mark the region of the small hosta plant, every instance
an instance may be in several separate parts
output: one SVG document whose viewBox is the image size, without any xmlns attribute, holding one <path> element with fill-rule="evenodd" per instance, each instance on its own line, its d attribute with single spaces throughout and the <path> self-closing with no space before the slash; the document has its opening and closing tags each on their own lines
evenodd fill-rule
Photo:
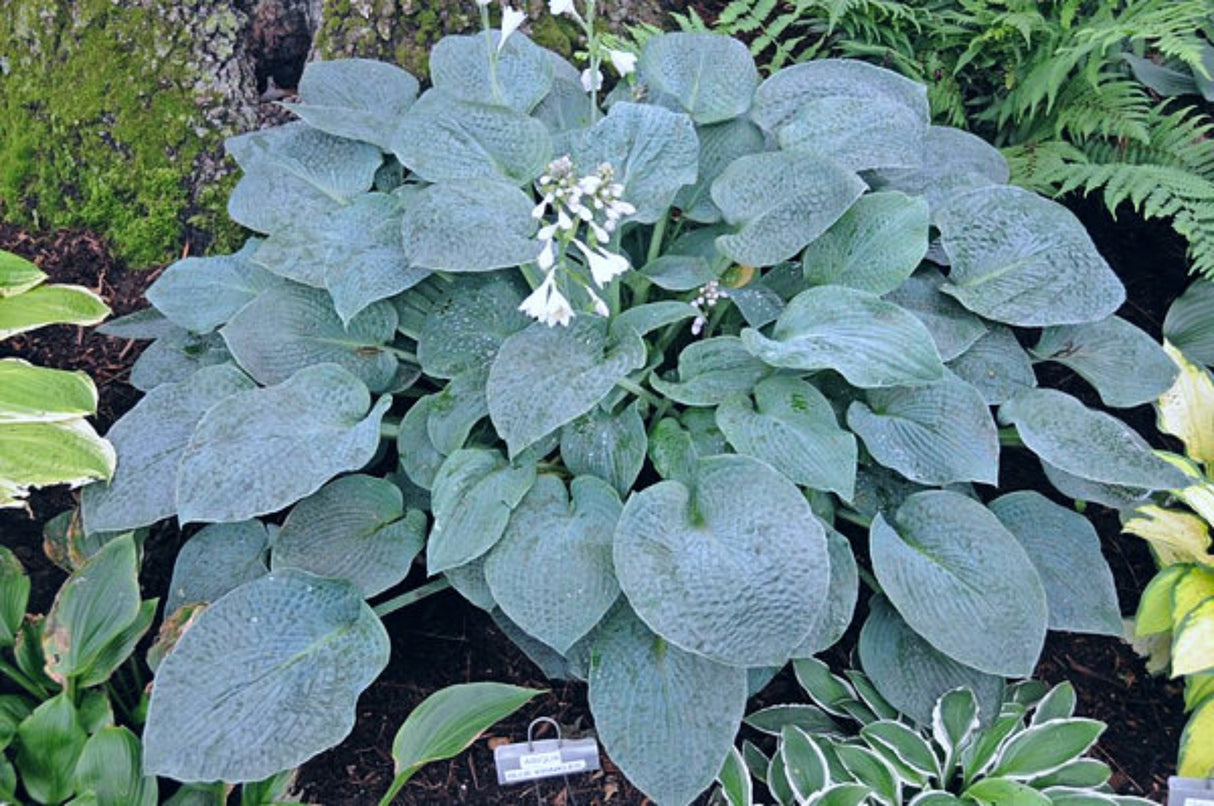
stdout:
<svg viewBox="0 0 1214 806">
<path fill-rule="evenodd" d="M 930 125 L 924 88 L 875 66 L 835 59 L 795 66 L 762 80 L 744 44 L 721 36 L 656 35 L 634 61 L 594 38 L 592 8 L 554 3 L 587 24 L 589 64 L 582 71 L 513 30 L 444 38 L 431 53 L 431 89 L 392 65 L 356 60 L 310 64 L 301 81 L 296 123 L 231 139 L 227 148 L 245 171 L 228 204 L 233 217 L 256 233 L 237 254 L 177 262 L 147 292 L 154 308 L 109 330 L 153 339 L 131 376 L 148 395 L 109 432 L 120 456 L 114 480 L 84 489 L 83 518 L 90 531 L 128 529 L 167 518 L 207 525 L 185 544 L 168 595 L 168 609 L 208 602 L 158 668 L 145 733 L 147 769 L 182 780 L 259 779 L 338 742 L 353 724 L 355 699 L 388 662 L 389 640 L 381 616 L 448 583 L 485 610 L 551 675 L 586 679 L 599 738 L 626 774 L 657 803 L 685 803 L 710 785 L 732 745 L 752 679 L 830 646 L 849 625 L 861 574 L 889 598 L 864 624 L 861 657 L 877 689 L 900 709 L 925 720 L 939 695 L 961 683 L 994 697 L 1004 677 L 1030 674 L 1048 629 L 1119 633 L 1121 616 L 1095 531 L 1083 517 L 1032 492 L 997 489 L 1002 448 L 1032 451 L 1064 495 L 1115 503 L 1179 485 L 1182 475 L 1120 421 L 1036 380 L 1034 362 L 1061 361 L 1089 380 L 1110 407 L 1142 405 L 1170 386 L 1177 371 L 1153 339 L 1115 315 L 1125 292 L 1076 219 L 1061 206 L 1009 185 L 1000 154 L 970 134 Z M 419 556 L 436 581 L 371 608 L 366 602 L 398 586 Z M 627 74 L 603 96 L 602 70 Z M 853 540 L 872 564 L 859 569 Z"/>
<path fill-rule="evenodd" d="M 1068 682 L 1051 688 L 1032 680 L 1010 686 L 992 702 L 996 709 L 985 713 L 974 692 L 965 687 L 947 691 L 932 706 L 930 722 L 917 723 L 884 700 L 864 673 L 848 670 L 846 679 L 832 674 L 824 665 L 812 659 L 795 661 L 798 680 L 815 704 L 773 705 L 747 716 L 747 724 L 776 738 L 771 756 L 749 741 L 731 752 L 719 777 L 719 799 L 730 806 L 749 806 L 755 802 L 753 778 L 765 785 L 775 803 L 820 805 L 865 804 L 943 806 L 964 804 L 1042 806 L 1134 806 L 1152 801 L 1115 794 L 1109 784 L 1112 771 L 1106 763 L 1086 755 L 1106 727 L 1101 721 L 1074 716 L 1076 694 Z"/>
</svg>

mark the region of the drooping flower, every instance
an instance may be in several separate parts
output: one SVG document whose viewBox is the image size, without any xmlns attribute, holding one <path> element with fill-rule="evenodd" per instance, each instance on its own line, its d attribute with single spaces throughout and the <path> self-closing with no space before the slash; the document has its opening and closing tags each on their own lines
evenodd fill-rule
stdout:
<svg viewBox="0 0 1214 806">
<path fill-rule="evenodd" d="M 543 271 L 550 271 L 555 263 L 555 246 L 553 240 L 547 240 L 536 259 L 536 263 Z"/>
<path fill-rule="evenodd" d="M 574 5 L 574 0 L 549 0 L 549 12 L 555 16 L 564 15 L 574 16 L 577 13 Z"/>
<path fill-rule="evenodd" d="M 521 24 L 526 18 L 526 14 L 521 10 L 515 9 L 507 5 L 503 4 L 502 8 L 501 35 L 498 44 L 498 52 L 500 53 L 508 38 Z"/>
<path fill-rule="evenodd" d="M 592 74 L 591 69 L 587 68 L 581 72 L 581 83 L 584 91 L 588 92 L 597 91 L 602 88 L 603 78 L 601 71 L 596 71 Z"/>
<path fill-rule="evenodd" d="M 589 287 L 585 287 L 585 290 L 588 294 L 592 302 L 595 312 L 601 316 L 606 317 L 610 316 L 610 310 L 606 303 Z"/>
<path fill-rule="evenodd" d="M 625 77 L 634 71 L 638 58 L 636 54 L 626 51 L 607 49 L 608 56 L 614 68 L 621 77 Z"/>
<path fill-rule="evenodd" d="M 574 239 L 573 243 L 583 253 L 595 283 L 601 288 L 608 284 L 613 279 L 629 270 L 630 266 L 628 259 L 622 255 L 611 253 L 600 247 L 592 250 L 580 241 Z"/>
<path fill-rule="evenodd" d="M 538 287 L 518 306 L 518 310 L 551 327 L 557 324 L 567 326 L 574 316 L 574 312 L 567 298 L 555 287 L 555 271 L 550 271 Z"/>
</svg>

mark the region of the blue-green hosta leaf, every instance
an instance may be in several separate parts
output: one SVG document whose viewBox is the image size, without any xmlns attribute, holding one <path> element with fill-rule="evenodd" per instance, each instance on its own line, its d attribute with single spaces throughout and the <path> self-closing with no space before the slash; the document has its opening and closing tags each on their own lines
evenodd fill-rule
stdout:
<svg viewBox="0 0 1214 806">
<path fill-rule="evenodd" d="M 615 415 L 598 407 L 564 426 L 561 431 L 560 448 L 562 461 L 573 475 L 592 475 L 609 482 L 621 496 L 626 496 L 633 486 L 643 466 L 647 449 L 647 437 L 644 422 L 638 410 L 638 403 L 634 402 Z"/>
<path fill-rule="evenodd" d="M 392 150 L 400 162 L 419 177 L 430 182 L 456 182 L 494 178 L 516 185 L 522 184 L 539 175 L 552 156 L 552 141 L 543 123 L 511 108 L 459 100 L 437 88 L 425 92 L 403 117 L 392 141 Z"/>
<path fill-rule="evenodd" d="M 1029 355 L 1021 346 L 1010 329 L 1002 325 L 992 324 L 991 328 L 962 354 L 948 362 L 947 367 L 956 375 L 979 391 L 988 405 L 1000 405 L 1013 397 L 1022 389 L 1036 387 L 1037 381 Z"/>
<path fill-rule="evenodd" d="M 783 665 L 807 633 L 813 616 L 825 605 L 829 583 L 829 561 L 824 533 L 803 495 L 790 481 L 764 463 L 749 457 L 726 455 L 699 460 L 693 488 L 679 481 L 663 481 L 631 496 L 616 529 L 614 555 L 620 585 L 637 614 L 660 636 L 685 649 L 734 666 Z M 801 628 L 789 630 L 790 621 Z"/>
<path fill-rule="evenodd" d="M 938 351 L 928 330 L 910 313 L 869 293 L 840 286 L 819 286 L 802 292 L 792 299 L 777 320 L 770 339 L 751 329 L 743 329 L 741 337 L 746 349 L 771 366 L 805 370 L 835 369 L 854 385 L 866 388 L 925 385 L 940 380 L 945 373 Z"/>
<path fill-rule="evenodd" d="M 279 510 L 312 493 L 337 474 L 362 468 L 374 455 L 379 443 L 379 425 L 392 400 L 386 395 L 373 405 L 367 387 L 356 377 L 335 364 L 322 364 L 302 369 L 280 385 L 237 392 L 211 407 L 198 424 L 182 457 L 176 481 L 178 516 L 182 523 L 202 521 L 232 522 Z"/>
<path fill-rule="evenodd" d="M 491 105 L 507 106 L 523 114 L 529 114 L 548 92 L 553 79 L 554 67 L 553 55 L 518 32 L 511 34 L 499 51 L 500 31 L 491 31 L 487 34 L 445 36 L 433 48 L 429 57 L 429 68 L 433 86 L 458 100 Z M 496 52 L 492 69 L 488 50 L 491 46 Z"/>
<path fill-rule="evenodd" d="M 572 77 L 562 75 L 559 70 L 554 74 L 551 87 L 548 93 L 532 111 L 531 116 L 543 122 L 556 142 L 563 142 L 570 133 L 586 129 L 593 124 L 589 97 L 581 85 L 578 73 L 574 68 Z"/>
<path fill-rule="evenodd" d="M 1007 185 L 1010 173 L 1007 163 L 1000 151 L 976 135 L 953 127 L 930 126 L 924 139 L 924 161 L 922 167 L 915 169 L 887 169 L 877 172 L 878 188 L 899 190 L 911 195 L 924 197 L 934 212 L 953 196 L 972 189 L 994 185 Z"/>
<path fill-rule="evenodd" d="M 830 402 L 812 384 L 793 377 L 778 376 L 759 382 L 754 389 L 755 404 L 744 394 L 729 397 L 719 406 L 716 413 L 717 425 L 738 453 L 751 456 L 766 462 L 796 484 L 815 489 L 832 491 L 847 501 L 853 497 L 857 457 L 856 439 L 852 434 L 840 428 Z"/>
<path fill-rule="evenodd" d="M 710 281 L 718 278 L 718 274 L 704 257 L 692 255 L 677 255 L 667 253 L 648 263 L 640 269 L 641 273 L 655 285 L 666 290 L 679 291 L 689 291 L 697 289 Z"/>
<path fill-rule="evenodd" d="M 292 569 L 274 572 L 237 588 L 205 609 L 158 667 L 143 735 L 145 771 L 183 781 L 256 781 L 297 765 L 342 740 L 354 725 L 356 697 L 386 667 L 391 647 L 385 630 L 353 584 Z"/>
<path fill-rule="evenodd" d="M 434 522 L 427 546 L 427 568 L 431 574 L 464 564 L 481 556 L 501 538 L 511 512 L 536 482 L 536 469 L 533 461 L 512 465 L 496 450 L 480 449 L 461 449 L 444 460 L 433 482 L 432 499 Z"/>
<path fill-rule="evenodd" d="M 402 247 L 401 222 L 404 205 L 391 194 L 369 193 L 358 197 L 350 204 L 314 217 L 304 218 L 273 234 L 261 244 L 253 260 L 273 273 L 306 285 L 330 290 L 336 310 L 344 323 L 373 302 L 392 296 L 417 284 L 429 274 L 429 270 L 411 265 Z"/>
<path fill-rule="evenodd" d="M 589 676 L 589 699 L 598 735 L 610 757 L 639 789 L 659 804 L 686 804 L 711 784 L 731 748 L 746 705 L 746 669 L 722 665 L 698 655 L 687 653 L 653 635 L 627 607 L 620 607 L 598 631 Z"/>
<path fill-rule="evenodd" d="M 1154 339 L 1127 321 L 1115 316 L 1095 323 L 1046 328 L 1031 352 L 1036 359 L 1055 361 L 1069 367 L 1094 386 L 1105 404 L 1112 407 L 1126 408 L 1148 403 L 1157 399 L 1172 386 L 1179 372 L 1178 368 Z"/>
<path fill-rule="evenodd" d="M 608 116 L 580 134 L 571 145 L 572 157 L 578 173 L 589 173 L 602 162 L 610 163 L 615 169 L 615 180 L 624 186 L 623 199 L 636 207 L 637 213 L 628 220 L 651 224 L 665 215 L 680 188 L 696 181 L 699 156 L 699 144 L 691 117 L 648 104 L 618 103 L 611 108 Z"/>
<path fill-rule="evenodd" d="M 250 239 L 238 253 L 213 257 L 187 257 L 169 266 L 146 291 L 147 300 L 175 324 L 195 333 L 207 333 L 222 325 L 265 290 L 281 283 L 280 279 L 256 264 L 253 259 L 263 242 L 259 239 Z"/>
<path fill-rule="evenodd" d="M 665 381 L 655 376 L 649 381 L 654 390 L 680 404 L 691 406 L 716 406 L 737 393 L 749 393 L 760 379 L 771 372 L 768 366 L 748 352 L 740 339 L 734 336 L 721 336 L 693 342 L 683 349 L 678 358 L 678 381 Z"/>
<path fill-rule="evenodd" d="M 501 538 L 485 558 L 485 576 L 497 605 L 526 632 L 564 654 L 605 616 L 620 592 L 612 562 L 612 538 L 622 505 L 616 492 L 606 482 L 592 476 L 575 477 L 567 494 L 563 481 L 552 475 L 541 475 L 513 511 Z"/>
<path fill-rule="evenodd" d="M 1125 424 L 1110 415 L 1089 409 L 1070 395 L 1052 389 L 1029 389 L 1021 392 L 999 408 L 1000 421 L 1014 424 L 1022 441 L 1044 461 L 1069 474 L 1100 483 L 1157 490 L 1179 488 L 1187 485 L 1184 474 L 1154 454 L 1145 440 Z"/>
<path fill-rule="evenodd" d="M 1023 547 L 989 510 L 970 498 L 951 492 L 929 491 L 910 495 L 896 513 L 893 526 L 878 514 L 869 532 L 873 569 L 884 591 L 908 624 L 941 652 L 962 663 L 993 675 L 1028 676 L 1035 666 L 1044 641 L 1048 617 L 1046 597 L 1041 580 Z"/>
<path fill-rule="evenodd" d="M 803 90 L 796 110 L 775 131 L 781 149 L 827 158 L 851 170 L 859 171 L 880 168 L 917 168 L 922 164 L 929 121 L 925 87 L 888 70 L 856 60 L 819 60 L 782 71 L 795 74 L 783 81 L 778 74 L 764 83 L 768 91 L 756 97 L 755 119 L 770 132 L 769 114 L 777 110 L 768 106 L 775 89 L 799 81 Z"/>
<path fill-rule="evenodd" d="M 533 261 L 539 255 L 541 244 L 532 237 L 537 221 L 530 215 L 533 204 L 530 198 L 516 187 L 495 178 L 485 178 L 481 176 L 456 183 L 434 185 L 422 191 L 406 209 L 401 226 L 404 248 L 414 266 L 453 272 L 481 272 L 510 267 Z"/>
<path fill-rule="evenodd" d="M 701 223 L 714 223 L 721 220 L 721 211 L 711 199 L 711 186 L 718 176 L 735 160 L 743 156 L 764 151 L 766 146 L 763 134 L 754 124 L 742 117 L 719 123 L 697 126 L 697 134 L 700 145 L 698 173 L 695 183 L 683 187 L 675 197 L 674 205 L 682 211 L 682 215 L 689 220 Z"/>
<path fill-rule="evenodd" d="M 1062 494 L 1077 501 L 1096 502 L 1115 510 L 1124 510 L 1134 508 L 1144 503 L 1151 493 L 1149 489 L 1096 482 L 1072 474 L 1055 467 L 1045 460 L 1041 460 L 1042 469 L 1052 486 Z"/>
<path fill-rule="evenodd" d="M 266 526 L 256 519 L 228 524 L 213 524 L 202 529 L 183 545 L 175 561 L 165 608 L 165 613 L 172 613 L 184 605 L 194 603 L 212 603 L 230 591 L 267 573 L 266 556 L 269 544 Z"/>
<path fill-rule="evenodd" d="M 931 725 L 933 709 L 940 696 L 953 689 L 964 686 L 976 692 L 982 713 L 992 716 L 998 712 L 1003 683 L 1002 676 L 987 674 L 959 663 L 939 652 L 907 625 L 884 597 L 876 597 L 870 601 L 870 614 L 861 631 L 858 646 L 860 663 L 882 696 L 901 712 L 906 714 L 923 726 Z"/>
<path fill-rule="evenodd" d="M 566 658 L 546 644 L 532 636 L 511 620 L 489 598 L 490 617 L 498 628 L 540 671 L 549 680 L 571 680 L 579 678 L 573 674 Z M 449 580 L 453 580 L 452 572 L 461 570 L 470 566 L 463 566 L 444 572 Z M 580 679 L 584 682 L 584 674 Z"/>
<path fill-rule="evenodd" d="M 810 657 L 829 648 L 839 641 L 851 624 L 859 591 L 859 581 L 857 564 L 849 540 L 832 528 L 824 525 L 830 564 L 830 580 L 826 603 L 814 620 L 810 631 L 793 653 L 794 658 Z"/>
<path fill-rule="evenodd" d="M 847 411 L 847 424 L 860 437 L 875 460 L 920 484 L 939 485 L 968 481 L 996 484 L 998 480 L 999 452 L 998 430 L 987 404 L 974 387 L 949 374 L 942 380 L 927 386 L 869 390 L 866 402 L 854 401 Z"/>
<path fill-rule="evenodd" d="M 942 360 L 949 361 L 962 354 L 987 332 L 987 326 L 982 319 L 967 310 L 940 290 L 946 281 L 944 277 L 938 270 L 928 267 L 914 274 L 895 290 L 885 295 L 884 300 L 898 305 L 918 318 L 930 332 Z"/>
<path fill-rule="evenodd" d="M 512 271 L 456 276 L 430 306 L 418 335 L 418 357 L 425 374 L 440 378 L 452 378 L 470 369 L 482 368 L 491 364 L 501 344 L 507 337 L 528 327 L 533 321 L 517 308 L 529 292 L 519 276 Z"/>
<path fill-rule="evenodd" d="M 493 611 L 497 606 L 484 575 L 485 554 L 462 565 L 451 567 L 442 572 L 444 576 L 454 589 L 475 606 L 487 611 Z M 555 654 L 555 650 L 533 638 L 515 624 L 515 629 L 530 640 L 544 647 Z M 503 629 L 515 644 L 520 643 L 507 630 Z"/>
<path fill-rule="evenodd" d="M 1111 571 L 1101 553 L 1099 537 L 1089 521 L 1075 511 L 1061 507 L 1035 492 L 1021 491 L 1002 496 L 989 503 L 989 507 L 1024 548 L 1042 580 L 1048 603 L 1048 627 L 1055 630 L 1120 636 L 1123 631 L 1116 590 Z"/>
<path fill-rule="evenodd" d="M 649 88 L 670 96 L 699 124 L 711 124 L 735 118 L 746 113 L 750 106 L 752 96 L 759 83 L 759 74 L 748 48 L 737 40 L 717 34 L 699 33 L 668 33 L 648 38 L 637 63 L 638 76 Z"/>
<path fill-rule="evenodd" d="M 1193 283 L 1168 309 L 1163 325 L 1163 333 L 1166 340 L 1182 351 L 1190 361 L 1214 366 L 1214 284 L 1199 281 Z"/>
<path fill-rule="evenodd" d="M 986 318 L 1013 325 L 1028 327 L 1073 324 L 1096 321 L 1111 315 L 1126 298 L 1123 286 L 1095 247 L 1080 221 L 1062 205 L 1013 186 L 990 186 L 955 195 L 937 210 L 934 223 L 940 229 L 943 246 L 951 260 L 949 282 L 941 289 L 954 297 L 965 307 Z"/>
<path fill-rule="evenodd" d="M 199 336 L 172 325 L 173 329 L 166 335 L 158 338 L 146 347 L 133 366 L 130 377 L 132 386 L 144 392 L 148 392 L 163 384 L 183 381 L 205 367 L 232 363 L 232 357 L 218 331 Z"/>
<path fill-rule="evenodd" d="M 487 368 L 482 367 L 468 370 L 454 377 L 441 392 L 428 396 L 430 400 L 426 426 L 429 443 L 441 454 L 448 455 L 463 447 L 472 429 L 479 420 L 488 414 L 485 386 L 487 379 Z"/>
<path fill-rule="evenodd" d="M 182 330 L 170 321 L 154 307 L 147 307 L 126 315 L 110 319 L 96 327 L 96 331 L 105 335 L 117 338 L 139 340 L 160 338 Z"/>
<path fill-rule="evenodd" d="M 643 366 L 646 358 L 645 343 L 630 328 L 609 337 L 605 320 L 595 317 L 577 317 L 568 327 L 554 328 L 538 323 L 508 337 L 501 345 L 491 367 L 487 389 L 490 418 L 509 448 L 510 455 L 515 456 L 528 446 L 592 409 L 630 372 Z"/>
<path fill-rule="evenodd" d="M 803 272 L 806 282 L 812 285 L 834 284 L 847 286 L 879 295 L 887 294 L 897 288 L 911 275 L 927 253 L 929 216 L 927 204 L 923 199 L 894 192 L 868 194 L 862 197 L 820 237 L 807 246 L 803 256 Z"/>
<path fill-rule="evenodd" d="M 404 415 L 400 425 L 397 440 L 397 448 L 401 468 L 412 483 L 425 490 L 430 490 L 439 468 L 446 457 L 434 444 L 429 434 L 429 421 L 436 395 L 427 395 L 417 400 Z"/>
<path fill-rule="evenodd" d="M 369 188 L 382 161 L 382 154 L 376 146 L 332 136 L 299 122 L 240 135 L 226 140 L 225 148 L 245 172 L 228 200 L 228 211 L 233 220 L 257 232 L 268 233 L 289 226 L 299 219 L 313 217 L 346 203 Z"/>
<path fill-rule="evenodd" d="M 864 192 L 866 185 L 853 173 L 825 159 L 785 152 L 770 152 L 740 157 L 731 163 L 712 184 L 711 196 L 727 222 L 739 228 L 736 233 L 719 237 L 716 242 L 721 252 L 737 262 L 749 266 L 770 266 L 791 258 L 804 247 L 828 230 Z"/>
<path fill-rule="evenodd" d="M 77 800 L 101 806 L 155 806 L 159 803 L 157 782 L 154 777 L 142 775 L 142 750 L 139 738 L 126 727 L 108 725 L 93 733 L 85 744 L 75 768 L 74 778 L 77 792 L 81 793 Z"/>
<path fill-rule="evenodd" d="M 109 484 L 93 484 L 82 490 L 82 510 L 85 525 L 90 532 L 125 530 L 149 525 L 178 512 L 176 486 L 181 458 L 199 422 L 211 407 L 235 394 L 253 389 L 255 385 L 244 373 L 229 364 L 204 368 L 179 383 L 164 384 L 152 390 L 111 428 L 108 435 L 121 460 Z"/>
<path fill-rule="evenodd" d="M 394 65 L 370 59 L 352 58 L 327 61 L 314 61 L 306 64 L 298 88 L 300 102 L 285 106 L 314 128 L 339 137 L 367 142 L 389 152 L 392 135 L 401 118 L 416 99 L 420 88 L 417 80 L 409 73 Z"/>
<path fill-rule="evenodd" d="M 692 318 L 697 314 L 697 310 L 687 302 L 672 300 L 667 300 L 638 305 L 623 311 L 611 321 L 611 330 L 615 333 L 624 333 L 629 328 L 642 336 L 669 325 Z"/>
<path fill-rule="evenodd" d="M 323 363 L 335 364 L 355 375 L 373 391 L 383 391 L 391 385 L 398 367 L 398 358 L 381 347 L 393 339 L 398 318 L 393 306 L 383 301 L 369 305 L 345 326 L 334 309 L 332 298 L 323 290 L 290 284 L 269 289 L 235 315 L 220 331 L 234 358 L 255 380 L 266 385 L 281 383 L 300 370 Z"/>
<path fill-rule="evenodd" d="M 425 540 L 426 521 L 423 513 L 417 510 L 405 511 L 400 489 L 385 479 L 356 474 L 331 481 L 315 493 L 295 505 L 274 538 L 271 558 L 273 570 L 295 568 L 349 581 L 369 598 L 394 586 L 404 579 Z"/>
<path fill-rule="evenodd" d="M 667 417 L 661 420 L 652 428 L 648 441 L 648 453 L 655 470 L 663 479 L 680 481 L 689 484 L 693 483 L 697 471 L 698 449 L 690 433 L 675 418 Z"/>
</svg>

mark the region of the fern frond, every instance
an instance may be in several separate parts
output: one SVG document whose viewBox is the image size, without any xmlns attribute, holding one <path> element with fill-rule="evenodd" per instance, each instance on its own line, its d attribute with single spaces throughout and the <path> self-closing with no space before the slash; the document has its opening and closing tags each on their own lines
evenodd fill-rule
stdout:
<svg viewBox="0 0 1214 806">
<path fill-rule="evenodd" d="M 1085 140 L 1097 137 L 1149 142 L 1150 136 L 1147 127 L 1151 124 L 1153 103 L 1140 83 L 1123 75 L 1106 72 L 1100 74 L 1094 82 L 1073 81 L 1064 88 L 1059 96 L 1051 122 L 1054 136 L 1074 140 Z"/>
<path fill-rule="evenodd" d="M 1203 27 L 1210 25 L 1212 11 L 1208 0 L 1133 0 L 1122 13 L 1109 18 L 1093 20 L 1078 33 L 1077 42 L 1082 48 L 1104 52 L 1126 42 L 1145 43 L 1165 57 L 1182 61 L 1203 74 L 1202 53 L 1205 42 L 1200 33 Z"/>
</svg>

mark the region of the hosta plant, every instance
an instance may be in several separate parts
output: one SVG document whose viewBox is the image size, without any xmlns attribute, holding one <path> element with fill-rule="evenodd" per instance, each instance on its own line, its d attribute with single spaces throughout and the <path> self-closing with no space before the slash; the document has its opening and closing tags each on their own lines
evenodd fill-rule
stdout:
<svg viewBox="0 0 1214 806">
<path fill-rule="evenodd" d="M 1076 694 L 1068 682 L 1051 688 L 1031 679 L 1009 687 L 993 700 L 994 710 L 986 711 L 969 688 L 949 689 L 933 704 L 929 722 L 916 722 L 888 703 L 863 673 L 849 670 L 846 679 L 832 674 L 823 664 L 811 659 L 795 661 L 797 678 L 815 704 L 773 705 L 747 716 L 746 723 L 777 738 L 770 756 L 749 740 L 731 752 L 720 774 L 719 800 L 732 806 L 748 806 L 755 802 L 753 778 L 765 785 L 776 804 L 852 804 L 946 806 L 963 804 L 1041 806 L 1131 806 L 1152 801 L 1114 794 L 1109 784 L 1112 771 L 1103 761 L 1085 756 L 1106 727 L 1099 721 L 1075 716 Z"/>
<path fill-rule="evenodd" d="M 962 683 L 984 692 L 1033 669 L 1047 629 L 1118 633 L 1121 618 L 1095 531 L 1082 516 L 1033 492 L 996 490 L 1002 449 L 1032 451 L 1063 495 L 1098 501 L 1137 500 L 1183 476 L 1118 419 L 1037 382 L 1034 362 L 1060 361 L 1090 380 L 1110 407 L 1142 405 L 1170 386 L 1177 371 L 1153 339 L 1115 315 L 1125 292 L 1076 219 L 1059 205 L 1009 185 L 997 151 L 959 130 L 930 126 L 924 88 L 873 65 L 828 59 L 761 77 L 744 45 L 722 36 L 675 34 L 651 38 L 632 71 L 603 97 L 602 67 L 633 68 L 589 34 L 590 66 L 581 71 L 511 29 L 441 40 L 431 53 L 431 89 L 392 65 L 356 60 L 310 64 L 301 81 L 296 123 L 231 139 L 227 148 L 245 172 L 228 203 L 233 217 L 256 233 L 237 254 L 177 262 L 147 292 L 154 308 L 109 330 L 153 339 L 131 375 L 147 396 L 109 432 L 120 457 L 113 481 L 84 489 L 83 518 L 89 531 L 128 529 L 168 518 L 205 526 L 183 546 L 168 596 L 168 610 L 208 601 L 156 672 L 145 736 L 147 770 L 184 780 L 261 778 L 339 741 L 353 724 L 355 699 L 388 662 L 383 615 L 448 583 L 491 615 L 549 674 L 586 679 L 599 738 L 626 774 L 657 803 L 685 803 L 713 782 L 743 716 L 749 681 L 831 645 L 849 625 L 861 574 L 891 603 L 868 618 L 865 667 L 889 702 L 924 719 L 941 693 Z M 418 556 L 435 579 L 424 588 L 377 600 L 404 580 Z M 592 8 L 553 5 L 589 25 Z"/>
</svg>

